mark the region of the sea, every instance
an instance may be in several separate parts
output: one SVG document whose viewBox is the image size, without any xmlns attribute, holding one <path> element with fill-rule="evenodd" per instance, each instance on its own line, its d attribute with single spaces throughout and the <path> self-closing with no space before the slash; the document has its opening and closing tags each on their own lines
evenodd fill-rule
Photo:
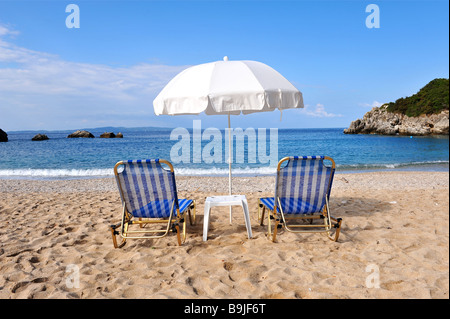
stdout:
<svg viewBox="0 0 450 319">
<path fill-rule="evenodd" d="M 192 129 L 186 129 L 183 135 L 171 128 L 127 128 L 106 127 L 88 129 L 96 138 L 66 138 L 72 131 L 19 131 L 7 132 L 9 141 L 5 143 L 0 143 L 0 179 L 32 179 L 36 180 L 101 178 L 114 176 L 113 167 L 118 161 L 133 159 L 151 159 L 156 158 L 170 160 L 175 168 L 176 175 L 193 176 L 228 176 L 227 132 L 218 129 L 213 132 L 202 130 L 197 136 Z M 247 176 L 274 175 L 276 170 L 276 162 L 286 156 L 295 156 L 320 155 L 332 157 L 336 164 L 337 173 L 356 173 L 374 171 L 449 171 L 449 136 L 430 136 L 426 137 L 406 136 L 348 135 L 343 133 L 343 128 L 322 128 L 318 129 L 280 129 L 272 131 L 265 131 L 265 137 L 255 130 L 256 139 L 251 136 L 253 132 L 245 131 L 243 139 L 233 138 L 233 151 L 232 176 Z M 107 132 L 123 133 L 123 138 L 99 138 L 100 134 Z M 45 133 L 50 139 L 43 141 L 31 141 L 32 137 L 38 133 Z"/>
</svg>

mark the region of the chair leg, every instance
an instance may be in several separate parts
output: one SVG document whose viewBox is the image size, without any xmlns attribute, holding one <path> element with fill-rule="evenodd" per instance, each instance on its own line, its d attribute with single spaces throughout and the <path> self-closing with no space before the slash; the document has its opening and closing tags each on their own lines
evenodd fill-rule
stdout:
<svg viewBox="0 0 450 319">
<path fill-rule="evenodd" d="M 121 234 L 122 232 L 126 235 L 126 232 L 129 220 L 128 212 L 126 210 L 124 202 L 122 205 L 122 220 L 120 223 L 113 225 L 110 226 L 111 234 L 112 234 L 113 244 L 115 248 L 119 248 L 123 247 L 126 243 L 126 238 L 121 237 L 123 238 L 120 244 L 118 244 L 116 236 Z M 120 232 L 116 231 L 116 227 L 117 228 L 120 227 Z"/>
<path fill-rule="evenodd" d="M 327 237 L 331 240 L 335 242 L 337 242 L 340 234 L 340 231 L 342 223 L 342 218 L 338 218 L 336 219 L 332 217 L 331 216 L 332 220 L 336 221 L 336 225 L 335 223 L 333 227 L 336 228 L 335 233 L 333 237 L 329 236 Z"/>
<path fill-rule="evenodd" d="M 196 221 L 196 203 L 194 200 L 193 203 L 188 209 L 189 215 L 190 226 L 195 225 Z M 192 216 L 191 214 L 192 212 Z"/>
<path fill-rule="evenodd" d="M 266 209 L 265 205 L 259 204 L 258 214 L 260 218 L 260 225 L 263 226 L 264 226 L 264 221 L 265 209 Z M 262 211 L 260 215 L 260 213 L 261 207 L 262 205 Z"/>
<path fill-rule="evenodd" d="M 328 200 L 326 197 L 326 204 L 324 208 L 323 214 L 325 218 L 329 220 L 328 225 L 330 227 L 334 227 L 335 231 L 334 236 L 330 236 L 330 232 L 328 232 L 328 238 L 333 241 L 336 242 L 338 240 L 342 223 L 342 218 L 336 218 L 332 216 L 331 215 L 328 204 Z M 337 222 L 333 225 L 332 221 Z"/>
<path fill-rule="evenodd" d="M 276 241 L 277 232 L 280 221 L 279 219 L 273 216 L 272 215 L 270 211 L 269 211 L 267 215 L 268 217 L 268 236 L 271 241 L 274 242 Z M 274 219 L 275 220 L 273 233 L 272 230 L 272 219 Z"/>
<path fill-rule="evenodd" d="M 275 221 L 274 230 L 272 238 L 272 242 L 276 242 L 276 239 L 278 227 L 280 221 L 278 220 L 280 219 L 276 219 Z"/>
<path fill-rule="evenodd" d="M 116 225 L 111 225 L 110 228 L 111 231 L 114 248 L 122 248 L 126 243 L 126 239 L 124 238 L 122 238 L 122 242 L 119 244 L 118 245 L 117 239 L 117 235 L 119 235 L 119 232 L 116 231 L 116 228 L 120 226 L 120 224 Z"/>
<path fill-rule="evenodd" d="M 180 247 L 182 243 L 180 231 L 180 228 L 178 224 L 176 224 L 175 227 L 177 235 L 178 246 L 179 245 Z"/>
<path fill-rule="evenodd" d="M 183 225 L 182 230 L 183 228 L 181 242 L 184 243 L 185 243 L 187 236 L 187 221 L 186 216 L 184 216 L 183 221 Z"/>
</svg>

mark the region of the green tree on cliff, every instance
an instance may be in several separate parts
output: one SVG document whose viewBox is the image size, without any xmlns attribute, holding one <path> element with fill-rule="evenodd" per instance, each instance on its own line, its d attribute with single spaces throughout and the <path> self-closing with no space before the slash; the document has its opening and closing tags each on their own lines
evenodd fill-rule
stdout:
<svg viewBox="0 0 450 319">
<path fill-rule="evenodd" d="M 438 78 L 431 81 L 417 93 L 409 97 L 399 99 L 394 102 L 388 103 L 387 111 L 394 113 L 401 113 L 411 117 L 418 116 L 422 114 L 428 114 L 439 113 L 443 110 L 449 110 L 449 79 Z"/>
</svg>

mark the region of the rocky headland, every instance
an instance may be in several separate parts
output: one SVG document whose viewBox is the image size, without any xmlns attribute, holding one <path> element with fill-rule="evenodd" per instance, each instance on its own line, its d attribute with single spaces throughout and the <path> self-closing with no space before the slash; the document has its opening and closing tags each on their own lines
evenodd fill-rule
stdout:
<svg viewBox="0 0 450 319">
<path fill-rule="evenodd" d="M 370 134 L 393 135 L 408 135 L 413 136 L 436 135 L 449 135 L 449 79 L 435 79 L 431 81 L 418 92 L 410 97 L 401 98 L 394 102 L 387 103 L 379 107 L 375 107 L 370 111 L 366 113 L 362 119 L 358 119 L 352 122 L 348 128 L 344 130 L 344 134 Z"/>
<path fill-rule="evenodd" d="M 413 136 L 436 135 L 449 135 L 449 110 L 442 111 L 438 114 L 425 114 L 415 117 L 410 117 L 404 114 L 398 113 L 392 113 L 387 110 L 387 105 L 382 105 L 384 106 L 374 108 L 370 111 L 366 113 L 362 119 L 358 119 L 352 122 L 348 128 L 344 130 L 344 134 L 369 134 L 392 135 L 408 135 Z"/>
</svg>

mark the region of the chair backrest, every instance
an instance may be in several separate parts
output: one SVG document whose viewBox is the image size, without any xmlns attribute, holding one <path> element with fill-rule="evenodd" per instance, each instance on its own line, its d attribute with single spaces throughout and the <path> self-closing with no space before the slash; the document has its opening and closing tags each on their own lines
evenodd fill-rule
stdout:
<svg viewBox="0 0 450 319">
<path fill-rule="evenodd" d="M 178 202 L 174 172 L 173 167 L 168 161 L 156 159 L 148 160 L 131 160 L 118 162 L 115 167 L 114 170 L 122 201 L 125 204 L 127 211 L 135 217 L 156 218 L 166 218 L 170 216 L 172 210 L 178 209 Z M 171 170 L 163 169 L 161 163 L 167 164 Z"/>
<path fill-rule="evenodd" d="M 278 165 L 275 195 L 275 205 L 278 205 L 278 198 L 284 214 L 304 214 L 321 212 L 330 194 L 332 182 L 335 170 L 335 161 L 329 157 L 321 156 L 306 156 L 300 157 L 294 156 L 292 157 L 287 157 L 281 160 Z M 324 165 L 324 160 L 328 160 L 332 162 L 332 167 Z M 287 161 L 287 165 L 282 168 L 281 164 Z"/>
</svg>

